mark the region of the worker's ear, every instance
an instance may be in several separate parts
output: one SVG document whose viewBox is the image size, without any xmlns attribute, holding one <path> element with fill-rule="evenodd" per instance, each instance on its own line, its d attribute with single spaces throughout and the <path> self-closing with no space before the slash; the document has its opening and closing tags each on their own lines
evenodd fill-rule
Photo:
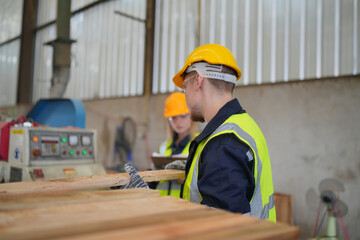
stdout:
<svg viewBox="0 0 360 240">
<path fill-rule="evenodd" d="M 198 74 L 196 75 L 195 86 L 195 90 L 197 90 L 201 88 L 204 82 L 204 77 L 203 77 Z"/>
</svg>

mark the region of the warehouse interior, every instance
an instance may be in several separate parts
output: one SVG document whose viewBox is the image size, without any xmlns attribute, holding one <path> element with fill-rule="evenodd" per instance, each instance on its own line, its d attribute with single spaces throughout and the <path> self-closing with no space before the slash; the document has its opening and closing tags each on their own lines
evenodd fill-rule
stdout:
<svg viewBox="0 0 360 240">
<path fill-rule="evenodd" d="M 151 156 L 169 136 L 167 119 L 163 115 L 165 99 L 173 92 L 182 90 L 176 87 L 171 80 L 184 63 L 188 55 L 198 46 L 209 43 L 217 43 L 227 47 L 233 52 L 243 76 L 236 84 L 233 95 L 257 123 L 265 136 L 269 151 L 275 192 L 291 196 L 291 211 L 292 225 L 300 227 L 299 239 L 310 239 L 320 223 L 319 235 L 326 233 L 325 215 L 318 210 L 319 203 L 309 198 L 309 190 L 314 189 L 319 196 L 319 184 L 325 179 L 334 179 L 342 184 L 344 189 L 338 196 L 348 209 L 346 214 L 336 219 L 338 239 L 360 239 L 360 231 L 357 225 L 360 218 L 360 110 L 360 0 L 307 1 L 293 0 L 225 0 L 70 0 L 0 0 L 0 121 L 6 123 L 28 114 L 41 99 L 70 99 L 82 101 L 86 112 L 85 129 L 96 130 L 97 158 L 106 171 L 116 171 L 119 163 L 116 141 L 119 129 L 124 128 L 126 119 L 130 119 L 132 124 L 131 162 L 141 171 L 150 170 L 152 163 Z M 54 94 L 53 81 L 66 79 L 63 89 Z M 206 123 L 198 123 L 199 130 L 203 129 Z"/>
</svg>

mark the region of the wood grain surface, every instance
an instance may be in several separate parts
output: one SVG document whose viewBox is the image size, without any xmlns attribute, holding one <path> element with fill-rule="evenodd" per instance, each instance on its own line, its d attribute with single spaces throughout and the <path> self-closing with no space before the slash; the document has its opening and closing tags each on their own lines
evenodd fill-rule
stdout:
<svg viewBox="0 0 360 240">
<path fill-rule="evenodd" d="M 82 192 L 62 193 L 47 195 L 49 194 L 39 194 L 27 196 L 2 196 L 0 199 L 0 211 L 18 210 L 23 209 L 52 206 L 77 203 L 84 203 L 100 201 L 104 201 L 119 200 L 136 198 L 155 197 L 160 197 L 160 192 L 149 189 L 137 188 L 139 189 L 129 189 L 106 190 L 87 192 L 89 191 Z"/>
<path fill-rule="evenodd" d="M 297 239 L 298 233 L 298 227 L 272 223 L 240 214 L 236 214 L 225 211 L 187 202 L 186 200 L 175 198 L 170 196 L 160 197 L 157 191 L 146 189 L 137 189 L 135 190 L 120 190 L 98 191 L 82 193 L 56 194 L 49 196 L 25 196 L 18 200 L 16 204 L 6 204 L 12 209 L 7 209 L 3 205 L 0 214 L 0 239 L 141 239 L 177 239 L 182 238 L 187 239 Z M 85 202 L 84 197 L 89 200 Z"/>
<path fill-rule="evenodd" d="M 273 223 L 255 218 L 208 207 L 169 196 L 161 197 L 158 191 L 149 189 L 90 190 L 78 192 L 73 191 L 111 186 L 115 184 L 125 184 L 126 180 L 118 180 L 126 177 L 123 173 L 61 180 L 54 180 L 38 182 L 26 182 L 6 184 L 0 184 L 1 191 L 0 198 L 0 240 L 63 239 L 155 239 L 257 239 L 298 239 L 299 231 L 298 227 L 277 223 Z M 145 181 L 153 181 L 183 177 L 183 171 L 169 170 L 139 172 Z"/>
<path fill-rule="evenodd" d="M 17 182 L 0 184 L 0 198 L 3 196 L 12 196 L 31 195 L 41 193 L 45 193 L 49 194 L 54 193 L 74 191 L 106 188 L 114 186 L 120 186 L 129 183 L 131 177 L 126 173 L 118 173 L 116 174 L 96 175 L 90 176 L 78 177 L 40 181 L 26 182 Z M 155 170 L 153 171 L 142 171 L 138 172 L 145 182 L 185 178 L 185 172 L 180 170 Z"/>
</svg>

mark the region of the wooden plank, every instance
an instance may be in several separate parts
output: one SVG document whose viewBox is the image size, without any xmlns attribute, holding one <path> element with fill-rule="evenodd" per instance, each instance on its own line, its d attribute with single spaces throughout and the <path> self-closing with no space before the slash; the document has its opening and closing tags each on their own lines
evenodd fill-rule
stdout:
<svg viewBox="0 0 360 240">
<path fill-rule="evenodd" d="M 0 239 L 46 239 L 53 238 L 76 239 L 165 239 L 173 238 L 220 239 L 233 239 L 241 236 L 241 239 L 295 239 L 298 233 L 298 229 L 294 227 L 290 228 L 285 225 L 275 224 L 239 214 L 235 214 L 224 211 L 190 203 L 184 200 L 171 197 L 161 197 L 157 198 L 133 199 L 129 201 L 124 200 L 70 205 L 11 211 L 0 213 Z"/>
<path fill-rule="evenodd" d="M 275 205 L 276 209 L 277 222 L 287 223 L 287 224 L 291 225 L 293 224 L 292 209 L 292 196 L 287 194 L 279 193 L 275 193 L 274 196 Z"/>
<path fill-rule="evenodd" d="M 225 227 L 215 232 L 205 232 L 198 235 L 185 237 L 182 239 L 187 239 L 189 240 L 193 239 L 202 240 L 219 240 L 217 239 L 226 240 L 235 240 L 239 239 L 246 240 L 297 240 L 299 237 L 299 228 L 294 226 L 290 226 L 286 224 L 282 224 L 265 221 L 260 221 L 253 224 L 241 224 L 235 227 L 231 228 L 227 228 Z"/>
<path fill-rule="evenodd" d="M 299 234 L 299 228 L 282 224 L 276 224 L 239 214 L 235 214 L 221 210 L 206 207 L 202 205 L 190 203 L 182 199 L 170 197 L 160 197 L 157 191 L 149 189 L 133 189 L 64 193 L 64 191 L 76 191 L 80 184 L 90 184 L 80 189 L 99 188 L 99 182 L 110 182 L 107 176 L 113 176 L 117 174 L 77 178 L 36 182 L 24 182 L 14 186 L 20 189 L 13 194 L 0 194 L 0 239 L 51 239 L 55 238 L 72 239 L 204 239 L 257 239 L 297 239 Z M 185 172 L 174 170 L 161 170 L 157 171 L 139 172 L 145 181 L 157 181 L 163 179 L 172 179 L 175 171 L 180 172 L 182 178 Z M 116 181 L 118 185 L 125 184 L 117 177 Z M 29 188 L 36 193 L 24 191 L 25 187 Z"/>
<path fill-rule="evenodd" d="M 137 224 L 141 218 L 148 216 L 151 221 L 153 221 L 152 215 L 162 213 L 177 215 L 181 211 L 192 211 L 205 207 L 198 204 L 192 204 L 182 199 L 174 198 L 170 197 L 155 197 L 136 199 L 115 200 L 103 202 L 103 201 L 87 203 L 81 203 L 52 206 L 48 207 L 5 211 L 0 213 L 0 239 L 47 239 L 62 236 L 69 232 L 74 234 L 82 229 L 91 232 L 92 230 L 88 227 L 95 226 L 99 228 L 107 228 L 112 221 L 125 220 Z"/>
<path fill-rule="evenodd" d="M 126 173 L 117 173 L 119 174 L 96 175 L 90 176 L 50 180 L 29 182 L 17 182 L 0 184 L 0 197 L 5 196 L 35 195 L 39 193 L 54 193 L 74 191 L 93 189 L 98 189 L 124 185 L 130 182 L 130 176 Z M 145 182 L 150 182 L 155 181 L 177 179 L 185 177 L 185 172 L 181 170 L 156 170 L 152 171 L 142 171 L 138 172 Z"/>
<path fill-rule="evenodd" d="M 40 231 L 28 232 L 30 231 L 7 234 L 0 234 L 1 239 L 37 239 L 70 238 L 75 238 L 84 235 L 89 235 L 111 231 L 120 230 L 126 231 L 126 230 L 139 228 L 143 226 L 156 226 L 172 222 L 175 223 L 192 219 L 205 219 L 211 217 L 229 214 L 225 212 L 221 213 L 205 208 L 198 208 L 200 209 L 180 210 L 182 211 L 167 212 L 148 214 L 143 216 L 114 219 L 108 221 L 88 222 L 84 224 L 80 223 L 76 224 L 72 227 L 68 226 L 60 226 L 53 228 L 45 227 Z"/>
<path fill-rule="evenodd" d="M 18 206 L 18 210 L 8 210 L 0 212 L 0 239 L 34 239 L 38 240 L 58 238 L 63 239 L 189 239 L 240 239 L 298 239 L 299 228 L 282 224 L 276 224 L 239 214 L 235 214 L 225 211 L 187 202 L 186 200 L 170 197 L 155 197 L 159 196 L 157 191 L 148 189 L 128 189 L 120 190 L 87 192 L 20 197 L 18 201 L 15 197 L 9 197 L 5 200 L 1 199 L 0 203 L 13 207 Z M 15 205 L 11 205 L 11 201 L 16 201 Z M 39 204 L 42 200 L 45 204 L 43 206 Z M 91 200 L 83 202 L 87 197 Z"/>
<path fill-rule="evenodd" d="M 132 189 L 93 191 L 64 193 L 48 195 L 36 195 L 17 197 L 19 196 L 12 196 L 4 197 L 0 198 L 0 211 L 18 210 L 23 209 L 36 208 L 40 208 L 59 205 L 79 203 L 85 203 L 99 201 L 106 201 L 119 200 L 150 197 L 160 197 L 160 192 L 155 190 L 140 188 L 136 189 Z"/>
<path fill-rule="evenodd" d="M 165 239 L 223 239 L 272 239 L 276 240 L 287 239 L 297 239 L 299 231 L 299 229 L 295 227 L 289 227 L 285 225 L 276 224 L 239 214 L 226 213 L 228 214 L 209 216 L 201 218 L 189 218 L 178 221 L 150 225 L 140 226 L 134 228 L 118 229 L 110 231 L 87 234 L 62 238 L 61 239 L 87 240 L 114 239 L 140 239 L 156 240 Z"/>
</svg>

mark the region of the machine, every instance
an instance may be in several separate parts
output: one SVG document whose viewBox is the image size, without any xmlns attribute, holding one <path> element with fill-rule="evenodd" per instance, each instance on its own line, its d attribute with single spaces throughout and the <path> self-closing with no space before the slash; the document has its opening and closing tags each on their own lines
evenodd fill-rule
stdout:
<svg viewBox="0 0 360 240">
<path fill-rule="evenodd" d="M 97 152 L 96 146 L 96 131 L 92 130 L 72 128 L 33 127 L 15 126 L 10 128 L 9 158 L 3 173 L 5 182 L 33 181 L 82 176 L 86 176 L 102 174 L 106 174 L 104 167 L 98 161 L 96 156 Z"/>
</svg>

